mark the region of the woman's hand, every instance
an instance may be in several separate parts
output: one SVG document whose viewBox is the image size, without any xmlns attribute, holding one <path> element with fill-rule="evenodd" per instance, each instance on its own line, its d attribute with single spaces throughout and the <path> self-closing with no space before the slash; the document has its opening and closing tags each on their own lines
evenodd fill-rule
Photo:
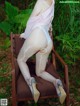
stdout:
<svg viewBox="0 0 80 106">
<path fill-rule="evenodd" d="M 20 33 L 20 38 L 24 38 L 24 33 L 22 33 L 21 35 Z"/>
<path fill-rule="evenodd" d="M 37 1 L 33 9 L 31 16 L 38 16 L 40 13 L 42 9 L 41 6 L 42 8 L 42 2 L 39 0 L 37 0 Z"/>
</svg>

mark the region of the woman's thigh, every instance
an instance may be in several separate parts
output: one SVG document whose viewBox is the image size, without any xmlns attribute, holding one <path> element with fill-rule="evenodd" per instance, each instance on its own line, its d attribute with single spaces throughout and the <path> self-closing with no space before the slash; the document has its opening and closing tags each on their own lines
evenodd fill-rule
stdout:
<svg viewBox="0 0 80 106">
<path fill-rule="evenodd" d="M 19 53 L 18 58 L 23 58 L 25 54 L 25 56 L 26 58 L 31 56 L 35 54 L 37 52 L 42 50 L 47 47 L 47 42 L 46 38 L 44 34 L 39 28 L 35 28 L 29 37 L 25 40 L 23 45 Z"/>
<path fill-rule="evenodd" d="M 31 45 L 35 44 L 36 45 L 41 48 L 41 49 L 46 47 L 48 42 L 47 41 L 45 34 L 39 27 L 37 27 L 33 29 L 30 35 L 26 40 L 27 43 Z"/>
<path fill-rule="evenodd" d="M 49 55 L 52 49 L 53 45 L 52 40 L 48 45 L 47 47 L 40 51 L 36 54 L 36 74 L 40 73 L 44 71 L 48 60 Z"/>
<path fill-rule="evenodd" d="M 48 54 L 50 53 L 53 47 L 53 41 L 52 40 L 47 44 L 46 48 L 43 49 L 39 51 L 39 52 L 43 54 L 43 55 Z"/>
</svg>

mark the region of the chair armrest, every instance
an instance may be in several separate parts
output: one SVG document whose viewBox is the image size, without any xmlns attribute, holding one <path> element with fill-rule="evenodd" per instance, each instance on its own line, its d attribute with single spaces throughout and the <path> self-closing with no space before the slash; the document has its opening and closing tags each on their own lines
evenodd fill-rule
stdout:
<svg viewBox="0 0 80 106">
<path fill-rule="evenodd" d="M 54 49 L 52 50 L 55 55 L 60 61 L 64 66 L 68 66 L 67 65 L 62 58 L 61 56 L 60 58 L 60 56 Z"/>
<path fill-rule="evenodd" d="M 61 62 L 64 67 L 64 80 L 66 84 L 68 94 L 69 92 L 69 84 L 68 71 L 68 66 L 67 65 L 57 52 L 53 49 L 55 48 L 53 48 L 52 53 L 56 54 L 55 55 L 55 57 L 57 57 L 60 62 Z"/>
</svg>

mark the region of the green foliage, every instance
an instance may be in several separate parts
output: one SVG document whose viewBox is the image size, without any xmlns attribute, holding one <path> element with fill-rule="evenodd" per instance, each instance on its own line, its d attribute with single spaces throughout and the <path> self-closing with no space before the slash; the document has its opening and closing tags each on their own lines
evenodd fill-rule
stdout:
<svg viewBox="0 0 80 106">
<path fill-rule="evenodd" d="M 25 9 L 27 10 L 22 10 L 15 18 L 14 20 L 16 24 L 17 26 L 18 24 L 18 33 L 19 33 L 25 29 L 26 25 L 27 22 L 30 15 L 32 11 L 32 9 Z"/>
<path fill-rule="evenodd" d="M 8 21 L 4 21 L 0 23 L 0 29 L 4 31 L 7 35 L 9 35 L 11 31 L 11 27 L 10 23 L 6 22 Z"/>
<path fill-rule="evenodd" d="M 80 96 L 77 96 L 76 98 L 79 103 L 80 101 Z"/>
<path fill-rule="evenodd" d="M 0 66 L 3 68 L 0 68 L 0 73 L 5 73 L 7 71 L 8 65 L 7 63 L 4 63 Z M 0 80 L 1 82 L 1 78 Z M 4 78 L 3 80 L 5 80 Z"/>
<path fill-rule="evenodd" d="M 5 20 L 0 23 L 0 29 L 4 32 L 5 32 L 7 36 L 9 36 L 11 32 L 16 33 L 21 33 L 24 29 L 26 25 L 28 19 L 32 11 L 32 9 L 20 10 L 16 7 L 12 5 L 8 2 L 5 2 L 5 8 L 6 16 Z"/>
<path fill-rule="evenodd" d="M 19 11 L 17 7 L 15 7 L 8 2 L 6 0 L 5 5 L 5 11 L 7 15 L 8 19 L 12 21 L 15 17 L 17 14 L 18 16 L 18 11 Z"/>
<path fill-rule="evenodd" d="M 72 3 L 74 4 L 66 3 L 68 4 L 62 3 L 64 4 L 60 3 L 59 4 L 59 0 L 56 0 L 55 3 L 55 12 L 53 21 L 52 25 L 53 23 L 53 29 L 54 41 L 55 47 L 56 49 L 59 53 L 69 65 L 75 64 L 76 62 L 80 57 L 80 27 L 79 28 L 80 24 L 80 8 L 79 4 L 76 4 Z M 29 5 L 28 3 L 27 7 L 28 5 L 27 9 L 23 10 L 20 10 L 16 7 L 7 2 L 5 2 L 5 8 L 6 16 L 5 20 L 0 23 L 0 29 L 2 30 L 9 36 L 11 32 L 16 33 L 22 33 L 24 30 L 26 26 L 27 21 L 32 11 L 32 9 L 36 1 L 37 0 L 32 0 L 32 2 L 28 1 Z"/>
<path fill-rule="evenodd" d="M 70 3 L 64 4 L 60 4 L 58 0 L 57 0 L 55 6 L 55 11 L 53 23 L 53 27 L 55 36 L 57 36 L 57 34 L 60 35 L 67 33 L 71 33 L 71 35 L 75 34 L 76 35 L 77 34 L 78 36 L 80 29 L 80 27 L 77 26 L 80 26 L 80 10 L 79 12 L 80 8 L 79 4 L 68 4 Z"/>
<path fill-rule="evenodd" d="M 1 6 L 0 8 L 0 22 L 4 20 L 6 16 L 5 17 L 5 12 L 3 8 Z"/>
<path fill-rule="evenodd" d="M 9 36 L 11 32 L 12 31 L 13 31 L 15 23 L 14 24 L 14 19 L 17 14 L 18 16 L 18 8 L 15 7 L 10 4 L 11 3 L 5 2 L 5 8 L 6 16 L 5 20 L 0 23 L 0 28 L 3 32 L 7 33 L 5 34 Z"/>
<path fill-rule="evenodd" d="M 5 50 L 9 48 L 11 44 L 10 39 L 7 37 L 4 41 L 4 45 L 2 46 L 0 46 L 3 50 Z"/>
<path fill-rule="evenodd" d="M 73 37 L 69 35 L 71 34 L 64 34 L 66 35 L 61 35 L 56 37 L 56 38 L 59 42 L 58 41 L 59 45 L 59 47 L 57 44 L 57 49 L 58 51 L 68 64 L 73 64 L 77 61 L 75 60 L 79 60 L 78 59 L 80 55 L 79 56 L 80 52 L 80 35 L 76 36 L 78 37 Z"/>
<path fill-rule="evenodd" d="M 80 10 L 79 12 L 80 8 L 79 4 L 73 4 L 75 3 L 71 4 L 67 3 L 68 4 L 63 4 L 59 3 L 59 0 L 56 0 L 55 9 L 55 11 L 53 23 L 53 29 L 54 41 L 55 47 L 56 49 L 59 53 L 69 65 L 75 64 L 80 57 Z"/>
<path fill-rule="evenodd" d="M 5 97 L 6 99 L 6 94 L 4 93 L 0 93 L 0 98 L 4 98 Z"/>
</svg>

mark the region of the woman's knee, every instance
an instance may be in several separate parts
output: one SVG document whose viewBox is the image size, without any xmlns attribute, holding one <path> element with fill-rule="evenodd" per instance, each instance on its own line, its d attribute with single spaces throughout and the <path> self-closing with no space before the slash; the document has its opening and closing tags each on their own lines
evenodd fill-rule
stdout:
<svg viewBox="0 0 80 106">
<path fill-rule="evenodd" d="M 36 71 L 36 74 L 39 78 L 43 72 L 44 71 L 40 72 Z"/>
<path fill-rule="evenodd" d="M 20 51 L 17 57 L 17 60 L 18 64 L 22 62 L 22 60 L 23 54 L 20 52 L 22 51 Z"/>
<path fill-rule="evenodd" d="M 40 72 L 36 72 L 36 74 L 39 78 L 41 74 Z"/>
<path fill-rule="evenodd" d="M 18 64 L 22 61 L 21 60 L 19 56 L 17 56 L 17 60 Z"/>
<path fill-rule="evenodd" d="M 26 51 L 22 50 L 20 51 L 17 57 L 17 61 L 18 63 L 25 62 L 33 55 L 39 50 L 39 47 L 37 45 L 33 45 L 30 47 L 26 47 L 28 48 L 24 50 Z"/>
</svg>

